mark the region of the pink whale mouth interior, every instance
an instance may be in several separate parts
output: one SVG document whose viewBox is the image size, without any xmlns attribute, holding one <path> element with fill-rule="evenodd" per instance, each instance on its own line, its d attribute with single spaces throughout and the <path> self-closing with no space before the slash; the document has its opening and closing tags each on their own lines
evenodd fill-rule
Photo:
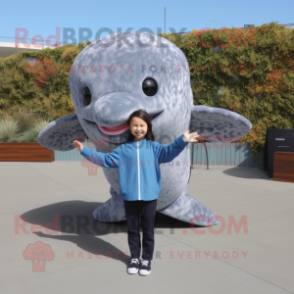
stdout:
<svg viewBox="0 0 294 294">
<path fill-rule="evenodd" d="M 127 122 L 126 122 L 122 124 L 114 127 L 107 127 L 101 126 L 97 124 L 100 130 L 104 133 L 108 135 L 117 135 L 122 133 L 129 129 Z M 150 117 L 151 121 L 152 119 L 155 115 L 151 116 Z"/>
</svg>

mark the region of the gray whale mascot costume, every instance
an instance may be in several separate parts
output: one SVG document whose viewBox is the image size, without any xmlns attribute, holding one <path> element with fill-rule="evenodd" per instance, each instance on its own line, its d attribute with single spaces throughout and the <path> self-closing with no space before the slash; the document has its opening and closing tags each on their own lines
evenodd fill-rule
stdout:
<svg viewBox="0 0 294 294">
<path fill-rule="evenodd" d="M 62 117 L 48 124 L 40 133 L 37 139 L 40 144 L 52 150 L 67 151 L 75 148 L 73 142 L 79 136 L 87 137 L 94 141 L 98 152 L 109 153 L 127 140 L 129 132 L 126 122 L 132 112 L 139 109 L 145 109 L 152 119 L 153 131 L 155 140 L 162 144 L 170 144 L 188 129 L 192 132 L 197 131 L 200 136 L 210 141 L 233 141 L 246 135 L 251 129 L 252 125 L 245 117 L 224 109 L 205 106 L 194 106 L 192 90 L 190 84 L 190 74 L 188 62 L 184 54 L 176 45 L 164 38 L 144 32 L 127 31 L 106 36 L 93 42 L 82 50 L 73 62 L 69 78 L 70 90 L 76 113 Z M 157 200 L 157 211 L 171 217 L 194 225 L 209 226 L 219 223 L 219 219 L 206 207 L 187 193 L 187 186 L 190 170 L 190 153 L 187 147 L 173 160 L 174 164 L 161 164 L 162 189 Z M 96 220 L 104 222 L 118 222 L 126 219 L 123 200 L 119 193 L 119 176 L 117 168 L 102 168 L 110 187 L 111 198 L 93 211 L 93 216 Z"/>
</svg>

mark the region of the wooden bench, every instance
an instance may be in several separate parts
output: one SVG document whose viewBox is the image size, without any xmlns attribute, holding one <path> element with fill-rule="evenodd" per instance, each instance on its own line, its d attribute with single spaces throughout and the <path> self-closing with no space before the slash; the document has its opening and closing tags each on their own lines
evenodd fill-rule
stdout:
<svg viewBox="0 0 294 294">
<path fill-rule="evenodd" d="M 0 143 L 0 161 L 11 162 L 51 162 L 55 161 L 54 150 L 49 149 L 43 146 L 36 142 L 26 143 Z"/>
</svg>

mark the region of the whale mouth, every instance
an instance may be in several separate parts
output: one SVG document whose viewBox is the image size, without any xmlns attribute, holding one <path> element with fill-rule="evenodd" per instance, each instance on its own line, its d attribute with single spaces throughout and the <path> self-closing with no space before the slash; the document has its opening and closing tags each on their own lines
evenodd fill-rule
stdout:
<svg viewBox="0 0 294 294">
<path fill-rule="evenodd" d="M 111 127 L 100 126 L 102 125 L 97 124 L 98 127 L 101 131 L 102 132 L 107 135 L 119 135 L 129 130 L 129 126 L 128 126 L 127 122 L 124 123 L 117 126 Z M 149 115 L 151 121 L 154 117 L 155 117 L 159 115 L 160 114 L 156 114 L 154 115 Z"/>
</svg>

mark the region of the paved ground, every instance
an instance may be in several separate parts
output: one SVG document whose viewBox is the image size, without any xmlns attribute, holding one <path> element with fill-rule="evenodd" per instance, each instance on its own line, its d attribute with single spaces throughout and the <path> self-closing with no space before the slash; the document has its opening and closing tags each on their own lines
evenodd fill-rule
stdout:
<svg viewBox="0 0 294 294">
<path fill-rule="evenodd" d="M 71 293 L 182 293 L 294 293 L 293 267 L 294 263 L 293 245 L 294 237 L 293 223 L 294 191 L 294 183 L 277 182 L 269 179 L 264 171 L 256 168 L 226 167 L 211 167 L 210 171 L 203 167 L 197 167 L 192 170 L 187 192 L 208 207 L 221 218 L 222 223 L 209 228 L 196 227 L 191 229 L 188 225 L 157 213 L 156 220 L 155 249 L 151 275 L 147 277 L 131 276 L 126 273 L 126 264 L 129 260 L 124 253 L 129 254 L 125 221 L 118 224 L 106 224 L 93 221 L 92 210 L 109 198 L 109 185 L 100 167 L 95 176 L 89 176 L 87 170 L 78 162 L 26 163 L 10 163 L 0 162 L 1 188 L 1 243 L 0 293 Z M 45 262 L 36 262 L 36 256 L 47 259 Z M 35 235 L 34 230 L 43 232 Z M 44 271 L 39 271 L 44 264 Z M 34 228 L 33 223 L 39 223 Z"/>
</svg>

